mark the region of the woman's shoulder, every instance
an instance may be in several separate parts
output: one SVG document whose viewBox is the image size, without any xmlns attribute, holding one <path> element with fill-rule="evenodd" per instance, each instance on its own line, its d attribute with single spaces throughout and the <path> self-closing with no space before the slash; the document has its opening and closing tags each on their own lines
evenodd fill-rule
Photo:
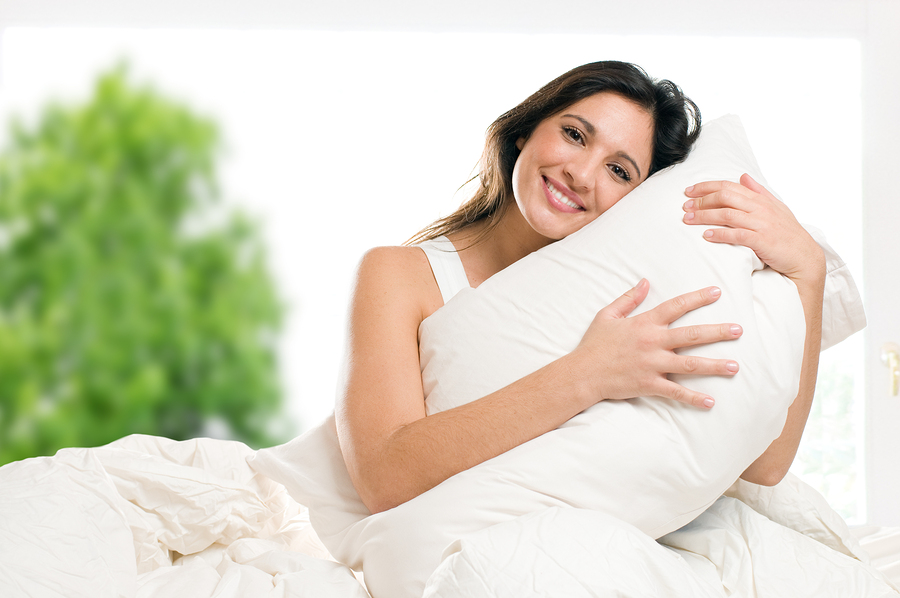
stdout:
<svg viewBox="0 0 900 598">
<path fill-rule="evenodd" d="M 361 276 L 370 274 L 396 282 L 414 282 L 419 279 L 427 279 L 426 274 L 430 274 L 430 266 L 426 255 L 420 248 L 413 246 L 380 246 L 369 249 L 363 254 L 358 267 L 358 272 Z"/>
<path fill-rule="evenodd" d="M 443 304 L 441 293 L 433 274 L 428 259 L 422 250 L 414 246 L 383 246 L 370 249 L 364 253 L 358 266 L 354 288 L 355 298 L 380 304 L 386 302 L 390 305 L 408 312 L 415 313 L 420 322 Z"/>
</svg>

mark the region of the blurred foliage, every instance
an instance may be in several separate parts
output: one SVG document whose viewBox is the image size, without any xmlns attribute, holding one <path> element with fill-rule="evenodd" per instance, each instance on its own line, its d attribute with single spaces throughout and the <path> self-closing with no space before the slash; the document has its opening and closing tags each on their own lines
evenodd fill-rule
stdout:
<svg viewBox="0 0 900 598">
<path fill-rule="evenodd" d="M 815 396 L 809 417 L 792 471 L 828 498 L 830 505 L 847 520 L 854 520 L 858 517 L 857 476 L 857 449 L 856 418 L 854 412 L 854 376 L 836 364 L 820 367 Z"/>
<path fill-rule="evenodd" d="M 281 403 L 275 347 L 282 309 L 264 262 L 258 230 L 246 218 L 222 206 L 215 180 L 215 161 L 221 142 L 215 124 L 149 88 L 133 85 L 124 66 L 100 77 L 86 105 L 52 105 L 44 108 L 34 127 L 12 122 L 6 147 L 0 153 L 0 463 L 53 452 L 64 446 L 97 446 L 134 432 L 184 439 L 201 435 L 212 420 L 225 434 L 256 446 L 275 442 Z"/>
</svg>

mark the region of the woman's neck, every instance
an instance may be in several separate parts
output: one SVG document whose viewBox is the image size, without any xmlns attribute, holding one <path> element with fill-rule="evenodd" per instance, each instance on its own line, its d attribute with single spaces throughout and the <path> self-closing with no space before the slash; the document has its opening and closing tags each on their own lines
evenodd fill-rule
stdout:
<svg viewBox="0 0 900 598">
<path fill-rule="evenodd" d="M 500 217 L 500 221 L 479 243 L 471 244 L 489 223 L 488 219 L 481 221 L 466 229 L 448 236 L 457 248 L 471 286 L 476 287 L 483 281 L 529 254 L 551 243 L 553 241 L 536 233 L 522 216 L 516 204 L 512 202 Z"/>
</svg>

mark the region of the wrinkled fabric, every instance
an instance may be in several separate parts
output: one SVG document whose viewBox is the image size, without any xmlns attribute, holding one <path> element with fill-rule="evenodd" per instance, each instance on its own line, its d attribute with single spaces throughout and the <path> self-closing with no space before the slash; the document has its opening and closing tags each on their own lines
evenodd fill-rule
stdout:
<svg viewBox="0 0 900 598">
<path fill-rule="evenodd" d="M 693 522 L 655 541 L 637 528 L 611 516 L 588 510 L 553 507 L 495 526 L 453 542 L 445 551 L 441 564 L 427 582 L 424 598 L 511 598 L 525 596 L 565 596 L 569 598 L 646 598 L 651 597 L 730 598 L 879 598 L 900 595 L 895 586 L 876 568 L 844 522 L 825 502 L 820 495 L 791 475 L 780 485 L 768 488 L 740 481 Z"/>
<path fill-rule="evenodd" d="M 873 565 L 892 582 L 895 587 L 900 587 L 900 528 L 890 527 L 867 526 L 853 530 L 854 536 L 858 538 L 861 546 L 868 554 Z"/>
<path fill-rule="evenodd" d="M 202 439 L 180 442 L 149 436 L 131 436 L 99 449 L 64 449 L 52 458 L 30 459 L 0 467 L 0 596 L 220 598 L 256 597 L 301 598 L 370 598 L 350 568 L 333 561 L 310 526 L 307 510 L 290 497 L 284 487 L 247 465 L 254 451 L 240 443 Z M 656 541 L 630 524 L 596 511 L 554 506 L 459 538 L 448 547 L 424 594 L 429 598 L 610 597 L 770 598 L 900 596 L 876 568 L 896 574 L 900 557 L 900 532 L 896 529 L 863 529 L 860 542 L 818 493 L 791 475 L 771 489 L 739 481 L 695 521 Z M 874 551 L 871 562 L 863 547 Z"/>
<path fill-rule="evenodd" d="M 13 596 L 216 598 L 259 596 L 310 598 L 368 598 L 368 594 L 349 568 L 332 561 L 311 528 L 306 509 L 294 501 L 281 486 L 252 470 L 245 460 L 254 452 L 242 443 L 200 439 L 182 442 L 147 436 L 130 436 L 102 448 L 61 450 L 55 457 L 23 460 L 0 468 L 0 595 Z"/>
</svg>

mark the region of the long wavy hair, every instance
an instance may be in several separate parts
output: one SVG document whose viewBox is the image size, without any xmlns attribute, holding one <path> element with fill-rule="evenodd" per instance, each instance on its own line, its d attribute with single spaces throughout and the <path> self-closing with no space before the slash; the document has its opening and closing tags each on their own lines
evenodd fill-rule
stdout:
<svg viewBox="0 0 900 598">
<path fill-rule="evenodd" d="M 700 132 L 701 116 L 697 105 L 682 93 L 680 88 L 669 80 L 655 80 L 637 65 L 616 61 L 601 61 L 580 66 L 551 81 L 521 103 L 495 120 L 487 130 L 485 145 L 478 167 L 478 174 L 472 177 L 480 182 L 472 197 L 451 214 L 428 225 L 405 243 L 414 244 L 458 231 L 484 220 L 489 221 L 472 241 L 473 245 L 487 237 L 500 221 L 513 196 L 512 172 L 520 152 L 515 143 L 521 138 L 527 139 L 542 121 L 581 100 L 601 92 L 613 92 L 635 103 L 650 114 L 654 123 L 653 147 L 649 175 L 685 159 Z"/>
</svg>

